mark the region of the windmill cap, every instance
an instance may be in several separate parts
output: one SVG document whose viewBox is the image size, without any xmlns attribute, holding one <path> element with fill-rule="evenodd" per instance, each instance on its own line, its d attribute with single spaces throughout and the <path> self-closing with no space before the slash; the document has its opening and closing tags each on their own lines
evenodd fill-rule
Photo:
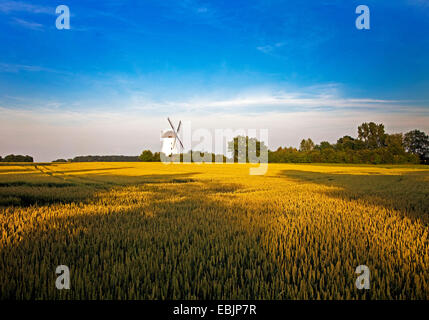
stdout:
<svg viewBox="0 0 429 320">
<path fill-rule="evenodd" d="M 175 133 L 171 130 L 168 130 L 166 131 L 161 134 L 161 138 L 173 138 L 175 137 Z"/>
</svg>

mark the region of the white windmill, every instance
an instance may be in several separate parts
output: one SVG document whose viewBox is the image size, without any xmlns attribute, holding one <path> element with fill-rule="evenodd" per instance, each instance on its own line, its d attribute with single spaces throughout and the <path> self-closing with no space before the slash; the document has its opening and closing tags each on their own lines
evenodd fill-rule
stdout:
<svg viewBox="0 0 429 320">
<path fill-rule="evenodd" d="M 178 154 L 177 141 L 179 141 L 180 147 L 180 151 L 182 151 L 184 147 L 178 135 L 179 131 L 181 127 L 181 122 L 180 120 L 176 131 L 173 125 L 169 118 L 167 118 L 168 121 L 172 129 L 172 130 L 168 129 L 161 132 L 161 136 L 162 146 L 161 150 L 165 155 L 169 156 L 173 154 Z"/>
</svg>

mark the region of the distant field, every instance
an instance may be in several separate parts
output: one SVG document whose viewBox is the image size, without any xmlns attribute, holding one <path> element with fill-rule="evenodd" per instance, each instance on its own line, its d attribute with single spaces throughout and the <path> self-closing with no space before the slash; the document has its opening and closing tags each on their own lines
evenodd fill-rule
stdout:
<svg viewBox="0 0 429 320">
<path fill-rule="evenodd" d="M 353 299 L 429 299 L 429 171 L 427 166 L 378 166 L 270 164 L 265 176 L 249 176 L 249 164 L 193 164 L 123 163 L 0 164 L 0 298 L 35 299 Z M 357 265 L 367 265 L 371 272 L 371 289 L 362 291 L 355 288 Z M 66 265 L 70 267 L 71 290 L 57 290 L 55 286 L 57 265 Z"/>
</svg>

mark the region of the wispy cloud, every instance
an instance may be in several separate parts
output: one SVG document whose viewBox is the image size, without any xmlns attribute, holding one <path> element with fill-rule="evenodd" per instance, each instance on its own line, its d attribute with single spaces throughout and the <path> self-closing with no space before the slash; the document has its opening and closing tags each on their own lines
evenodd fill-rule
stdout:
<svg viewBox="0 0 429 320">
<path fill-rule="evenodd" d="M 65 72 L 53 69 L 40 66 L 32 65 L 17 64 L 5 63 L 1 63 L 0 61 L 0 72 L 10 73 L 29 72 L 48 72 L 62 74 L 67 74 L 67 72 Z"/>
<path fill-rule="evenodd" d="M 259 86 L 253 86 L 232 90 L 220 88 L 211 90 L 202 88 L 188 92 L 186 88 L 173 94 L 165 92 L 159 88 L 153 92 L 148 88 L 144 90 L 147 79 L 138 79 L 123 77 L 117 78 L 107 75 L 96 81 L 80 76 L 77 81 L 85 84 L 78 95 L 81 99 L 63 101 L 69 110 L 119 110 L 126 112 L 131 110 L 151 115 L 165 114 L 172 111 L 187 113 L 210 114 L 215 115 L 223 113 L 236 114 L 261 114 L 267 112 L 276 112 L 289 113 L 293 112 L 328 111 L 358 110 L 362 111 L 386 113 L 392 112 L 429 114 L 429 100 L 421 100 L 390 99 L 385 97 L 351 96 L 345 94 L 343 86 L 338 83 L 331 83 L 297 87 L 290 84 Z M 16 73 L 21 72 L 52 72 L 70 75 L 65 71 L 55 70 L 42 66 L 22 64 L 12 64 L 0 62 L 0 72 Z M 22 103 L 23 107 L 29 103 L 36 108 L 43 106 L 43 100 L 36 104 L 31 96 L 28 103 Z M 61 95 L 53 95 L 48 98 L 55 100 L 61 100 Z M 3 100 L 3 105 L 11 104 L 10 100 Z M 19 102 L 14 99 L 13 104 L 18 107 Z"/>
<path fill-rule="evenodd" d="M 42 71 L 45 69 L 43 68 L 38 66 L 26 65 L 14 64 L 0 63 L 0 72 L 7 72 L 16 73 L 22 71 L 37 72 Z"/>
<path fill-rule="evenodd" d="M 43 30 L 43 25 L 35 22 L 31 22 L 23 19 L 15 18 L 13 19 L 13 23 L 23 27 L 26 28 L 34 30 L 39 30 L 39 31 Z"/>
<path fill-rule="evenodd" d="M 134 97 L 130 102 L 129 107 L 133 109 L 148 112 L 155 112 L 161 110 L 177 110 L 178 112 L 191 113 L 220 114 L 224 113 L 235 114 L 262 114 L 268 112 L 293 113 L 291 112 L 332 111 L 341 112 L 345 110 L 364 110 L 368 112 L 375 111 L 382 113 L 397 112 L 402 112 L 407 114 L 414 113 L 429 115 L 429 100 L 426 104 L 419 102 L 418 106 L 412 101 L 365 98 L 355 98 L 343 97 L 332 89 L 321 88 L 318 92 L 312 93 L 308 93 L 308 91 L 298 92 L 287 92 L 283 91 L 269 92 L 246 92 L 229 97 L 210 97 L 202 96 L 190 98 L 185 100 L 163 101 L 152 101 L 145 98 Z"/>
<path fill-rule="evenodd" d="M 277 42 L 277 43 L 270 45 L 268 45 L 258 46 L 256 49 L 266 54 L 270 54 L 271 53 L 276 49 L 281 47 L 284 46 L 285 43 L 283 42 Z"/>
<path fill-rule="evenodd" d="M 54 6 L 50 7 L 31 4 L 19 1 L 0 1 L 0 12 L 6 13 L 19 12 L 27 12 L 37 14 L 50 14 L 54 15 L 55 13 L 55 8 Z"/>
<path fill-rule="evenodd" d="M 185 0 L 177 3 L 178 6 L 190 13 L 196 14 L 198 15 L 200 14 L 211 13 L 215 12 L 213 8 L 209 7 L 207 3 L 202 3 L 201 1 L 195 0 Z"/>
<path fill-rule="evenodd" d="M 158 5 L 167 9 L 163 15 L 163 17 L 169 20 L 179 21 L 187 23 L 203 25 L 218 29 L 230 29 L 227 22 L 228 18 L 225 14 L 216 9 L 216 4 L 194 0 L 185 0 L 181 1 L 158 1 Z"/>
</svg>

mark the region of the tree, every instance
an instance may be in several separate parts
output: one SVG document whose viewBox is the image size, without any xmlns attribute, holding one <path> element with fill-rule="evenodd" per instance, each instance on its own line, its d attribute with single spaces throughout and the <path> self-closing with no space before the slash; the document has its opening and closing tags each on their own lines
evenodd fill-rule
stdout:
<svg viewBox="0 0 429 320">
<path fill-rule="evenodd" d="M 404 135 L 404 144 L 406 151 L 414 154 L 418 155 L 422 162 L 428 163 L 429 159 L 429 139 L 428 135 L 421 131 L 417 130 L 413 130 L 408 132 Z"/>
<path fill-rule="evenodd" d="M 400 134 L 390 134 L 386 135 L 386 138 L 385 143 L 388 150 L 392 155 L 400 155 L 405 154 L 405 151 L 403 141 L 403 137 L 402 133 L 398 133 Z"/>
<path fill-rule="evenodd" d="M 154 161 L 154 157 L 153 153 L 149 150 L 144 150 L 139 157 L 140 161 L 145 162 L 152 162 Z"/>
<path fill-rule="evenodd" d="M 337 141 L 336 148 L 339 150 L 355 150 L 360 149 L 361 145 L 360 146 L 360 141 L 355 139 L 350 136 L 343 136 L 343 137 L 338 139 Z"/>
<path fill-rule="evenodd" d="M 300 144 L 300 151 L 304 152 L 308 152 L 314 149 L 315 145 L 313 141 L 309 138 L 307 140 L 303 139 Z"/>
<path fill-rule="evenodd" d="M 384 147 L 385 143 L 386 136 L 383 124 L 376 124 L 373 122 L 368 123 L 364 123 L 358 127 L 358 137 L 364 144 L 367 149 L 374 149 Z"/>
<path fill-rule="evenodd" d="M 25 155 L 27 156 L 20 155 L 16 155 L 10 154 L 12 155 L 7 155 L 3 160 L 3 162 L 33 162 L 33 158 L 31 156 Z"/>
<path fill-rule="evenodd" d="M 53 161 L 51 162 L 67 162 L 67 160 L 63 159 L 58 159 Z"/>
<path fill-rule="evenodd" d="M 233 141 L 228 142 L 228 151 L 233 153 L 234 162 L 249 162 L 249 158 L 260 157 L 262 151 L 267 153 L 268 149 L 264 142 L 262 142 L 255 138 L 251 138 L 242 136 L 238 136 L 234 138 L 233 137 Z M 254 145 L 256 146 L 256 150 L 252 150 Z M 249 145 L 251 147 L 249 150 Z"/>
<path fill-rule="evenodd" d="M 156 162 L 161 162 L 161 158 L 160 160 L 161 155 L 160 152 L 155 152 L 153 155 L 153 161 Z"/>
<path fill-rule="evenodd" d="M 330 143 L 326 141 L 322 141 L 317 147 L 317 149 L 322 150 L 322 151 L 325 150 L 332 149 L 333 147 Z"/>
</svg>

